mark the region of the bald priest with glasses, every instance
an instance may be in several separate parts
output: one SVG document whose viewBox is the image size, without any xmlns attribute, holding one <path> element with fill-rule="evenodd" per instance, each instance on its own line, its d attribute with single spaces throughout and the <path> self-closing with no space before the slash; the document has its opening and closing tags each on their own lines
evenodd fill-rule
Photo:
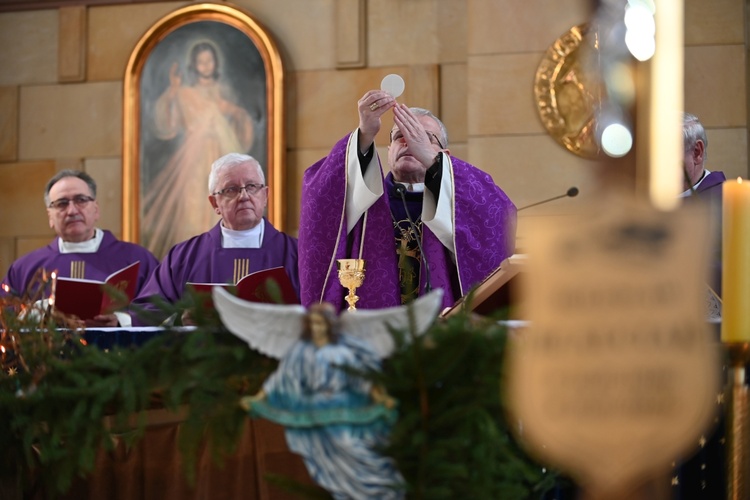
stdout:
<svg viewBox="0 0 750 500">
<path fill-rule="evenodd" d="M 277 230 L 263 216 L 268 201 L 268 190 L 261 164 L 251 156 L 237 153 L 230 153 L 212 163 L 208 181 L 208 202 L 221 219 L 211 230 L 172 246 L 134 302 L 147 310 L 155 311 L 150 298 L 158 296 L 171 303 L 177 303 L 183 296 L 189 283 L 209 283 L 234 284 L 247 274 L 282 266 L 289 277 L 295 292 L 299 296 L 299 282 L 297 262 L 297 239 Z M 136 322 L 140 323 L 145 321 L 137 317 Z M 166 319 L 158 317 L 153 321 Z"/>
<path fill-rule="evenodd" d="M 361 258 L 365 260 L 365 280 L 357 290 L 357 308 L 382 308 L 407 303 L 432 288 L 443 288 L 443 306 L 450 306 L 498 267 L 515 249 L 516 207 L 486 172 L 450 155 L 447 132 L 442 122 L 429 110 L 406 107 L 383 90 L 370 90 L 358 102 L 359 127 L 337 143 L 327 157 L 308 168 L 303 178 L 299 239 L 300 245 L 301 301 L 305 305 L 327 300 L 341 309 L 345 293 L 336 277 L 336 259 Z M 374 140 L 381 127 L 381 117 L 387 112 L 393 112 L 394 123 L 388 148 L 388 174 L 384 176 L 380 159 L 375 149 Z"/>
<path fill-rule="evenodd" d="M 26 254 L 11 264 L 2 286 L 0 294 L 24 294 L 39 269 L 45 269 L 48 273 L 57 269 L 59 277 L 103 281 L 110 275 L 138 261 L 138 276 L 136 292 L 144 285 L 151 272 L 156 268 L 158 261 L 148 250 L 136 244 L 120 241 L 109 231 L 95 227 L 100 215 L 99 206 L 96 200 L 97 187 L 93 178 L 85 172 L 74 170 L 61 170 L 48 181 L 44 194 L 44 199 L 50 226 L 57 235 L 49 245 Z M 130 317 L 123 313 L 97 315 L 85 321 L 87 326 L 129 326 Z"/>
</svg>

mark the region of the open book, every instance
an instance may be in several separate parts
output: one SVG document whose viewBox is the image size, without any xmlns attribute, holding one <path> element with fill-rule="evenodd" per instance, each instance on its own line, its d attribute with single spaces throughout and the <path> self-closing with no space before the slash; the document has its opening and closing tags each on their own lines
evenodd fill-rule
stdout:
<svg viewBox="0 0 750 500">
<path fill-rule="evenodd" d="M 213 287 L 218 286 L 233 292 L 240 298 L 247 301 L 266 303 L 299 304 L 300 300 L 284 267 L 280 266 L 255 272 L 247 275 L 240 279 L 236 285 L 217 283 L 203 283 L 187 282 L 188 286 L 201 293 L 210 294 Z"/>
<path fill-rule="evenodd" d="M 140 262 L 137 261 L 112 274 L 104 281 L 58 277 L 56 282 L 54 307 L 63 313 L 74 315 L 83 320 L 89 319 L 101 314 L 108 314 L 127 306 L 135 295 Z"/>
</svg>

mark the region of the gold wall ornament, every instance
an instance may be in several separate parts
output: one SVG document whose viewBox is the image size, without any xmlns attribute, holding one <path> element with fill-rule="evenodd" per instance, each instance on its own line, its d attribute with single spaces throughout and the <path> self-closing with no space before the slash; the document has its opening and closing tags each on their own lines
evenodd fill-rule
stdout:
<svg viewBox="0 0 750 500">
<path fill-rule="evenodd" d="M 548 132 L 558 143 L 576 155 L 590 159 L 598 158 L 600 149 L 595 139 L 596 120 L 595 111 L 602 98 L 602 88 L 598 83 L 598 79 L 584 68 L 584 52 L 587 45 L 595 49 L 594 33 L 586 23 L 573 27 L 556 41 L 546 52 L 539 65 L 535 76 L 534 89 L 535 99 L 541 121 Z M 589 45 L 588 40 L 593 40 Z"/>
<path fill-rule="evenodd" d="M 349 290 L 346 300 L 349 305 L 348 310 L 356 310 L 355 305 L 359 298 L 355 293 L 357 288 L 361 286 L 363 282 L 365 273 L 365 259 L 337 259 L 338 271 L 338 277 L 341 284 Z"/>
</svg>

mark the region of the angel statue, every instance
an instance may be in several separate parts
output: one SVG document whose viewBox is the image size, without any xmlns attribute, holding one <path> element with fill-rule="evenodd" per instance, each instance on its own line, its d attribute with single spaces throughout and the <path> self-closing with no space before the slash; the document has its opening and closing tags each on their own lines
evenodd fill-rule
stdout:
<svg viewBox="0 0 750 500">
<path fill-rule="evenodd" d="M 381 360 L 393 352 L 395 345 L 389 328 L 423 333 L 437 317 L 442 301 L 442 290 L 436 290 L 419 298 L 410 305 L 377 310 L 344 311 L 338 318 L 332 305 L 325 303 L 312 305 L 307 311 L 302 305 L 280 305 L 246 302 L 217 287 L 213 290 L 215 306 L 225 326 L 254 349 L 281 360 L 276 371 L 267 378 L 258 394 L 242 399 L 241 404 L 251 415 L 263 417 L 283 425 L 289 449 L 302 456 L 311 478 L 338 499 L 399 499 L 404 497 L 403 479 L 391 459 L 378 454 L 378 448 L 387 443 L 389 429 L 395 418 L 394 400 L 380 387 L 361 377 L 360 373 L 379 369 Z"/>
</svg>

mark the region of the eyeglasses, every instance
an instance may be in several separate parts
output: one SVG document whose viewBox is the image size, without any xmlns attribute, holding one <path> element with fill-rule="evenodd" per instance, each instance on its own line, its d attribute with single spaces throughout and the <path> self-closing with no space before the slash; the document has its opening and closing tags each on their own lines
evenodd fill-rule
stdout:
<svg viewBox="0 0 750 500">
<path fill-rule="evenodd" d="M 76 195 L 71 199 L 63 198 L 53 201 L 47 206 L 58 211 L 65 211 L 69 206 L 71 202 L 75 204 L 76 207 L 81 208 L 85 207 L 88 203 L 95 200 L 94 198 L 89 196 L 83 195 Z"/>
<path fill-rule="evenodd" d="M 392 130 L 390 133 L 390 138 L 391 142 L 404 142 L 404 137 L 400 130 Z M 445 149 L 441 142 L 435 134 L 431 132 L 426 131 L 428 139 L 432 144 L 437 145 L 442 149 Z"/>
<path fill-rule="evenodd" d="M 249 195 L 253 195 L 257 194 L 260 190 L 264 188 L 265 186 L 261 184 L 249 183 L 244 186 L 230 186 L 216 192 L 212 195 L 221 195 L 229 199 L 233 199 L 239 196 L 244 189 Z"/>
</svg>

